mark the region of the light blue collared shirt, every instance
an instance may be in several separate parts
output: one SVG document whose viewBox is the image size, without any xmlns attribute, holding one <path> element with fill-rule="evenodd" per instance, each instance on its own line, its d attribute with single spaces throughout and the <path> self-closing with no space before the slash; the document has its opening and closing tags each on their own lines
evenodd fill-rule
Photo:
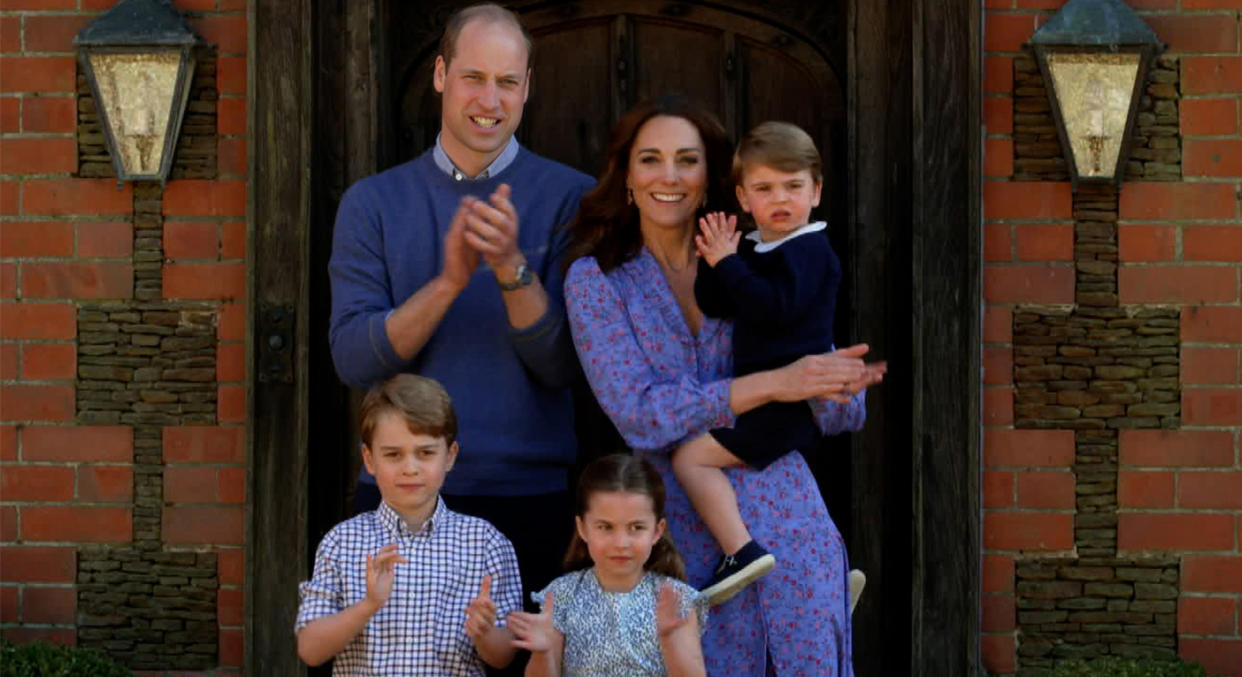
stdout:
<svg viewBox="0 0 1242 677">
<path fill-rule="evenodd" d="M 438 133 L 433 152 L 433 158 L 437 167 L 458 181 L 486 179 L 502 171 L 515 159 L 518 154 L 519 145 L 512 136 L 505 147 L 492 163 L 477 176 L 469 177 L 459 170 L 445 152 L 441 142 L 441 134 Z"/>
</svg>

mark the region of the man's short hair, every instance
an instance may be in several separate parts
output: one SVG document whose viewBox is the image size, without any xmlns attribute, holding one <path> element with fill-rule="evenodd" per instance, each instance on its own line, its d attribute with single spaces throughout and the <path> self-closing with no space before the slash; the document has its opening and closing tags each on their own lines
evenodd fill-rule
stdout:
<svg viewBox="0 0 1242 677">
<path fill-rule="evenodd" d="M 494 3 L 482 3 L 469 6 L 454 13 L 448 20 L 439 44 L 439 55 L 444 59 L 446 67 L 455 55 L 457 41 L 461 32 L 471 20 L 480 19 L 490 23 L 501 23 L 510 25 L 519 31 L 526 45 L 528 70 L 532 67 L 534 45 L 532 37 L 515 13 Z"/>
<path fill-rule="evenodd" d="M 445 439 L 449 446 L 457 439 L 457 419 L 450 397 L 441 384 L 432 379 L 403 372 L 371 388 L 364 398 L 361 408 L 361 439 L 369 448 L 381 415 L 391 412 L 401 417 L 412 434 Z"/>
<path fill-rule="evenodd" d="M 810 135 L 796 125 L 787 122 L 769 121 L 760 124 L 747 133 L 739 144 L 733 160 L 733 177 L 736 184 L 741 184 L 745 170 L 755 166 L 766 166 L 784 172 L 810 171 L 815 182 L 823 183 L 822 160 Z"/>
</svg>

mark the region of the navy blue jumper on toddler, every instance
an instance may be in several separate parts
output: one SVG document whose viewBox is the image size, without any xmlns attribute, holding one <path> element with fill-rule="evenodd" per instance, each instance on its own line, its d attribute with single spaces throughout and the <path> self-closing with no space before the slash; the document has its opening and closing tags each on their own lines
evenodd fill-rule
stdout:
<svg viewBox="0 0 1242 677">
<path fill-rule="evenodd" d="M 833 320 L 836 298 L 842 274 L 841 265 L 827 238 L 825 222 L 815 222 L 800 228 L 782 239 L 766 243 L 759 241 L 758 230 L 741 239 L 737 254 L 724 257 L 713 267 L 701 258 L 695 282 L 695 298 L 701 310 L 710 317 L 733 318 L 733 371 L 735 377 L 783 367 L 807 355 L 830 352 L 833 348 Z M 711 429 L 712 438 L 748 465 L 761 470 L 791 451 L 812 449 L 821 435 L 806 401 L 768 403 L 738 416 L 733 427 Z"/>
</svg>

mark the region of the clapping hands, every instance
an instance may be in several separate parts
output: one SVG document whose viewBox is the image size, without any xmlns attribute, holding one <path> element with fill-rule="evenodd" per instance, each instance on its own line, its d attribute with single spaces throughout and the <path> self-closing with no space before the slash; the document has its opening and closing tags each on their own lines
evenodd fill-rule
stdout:
<svg viewBox="0 0 1242 677">
<path fill-rule="evenodd" d="M 382 607 L 390 597 L 395 579 L 395 564 L 408 562 L 398 551 L 398 545 L 394 543 L 382 547 L 378 553 L 373 556 L 368 554 L 366 558 L 366 586 L 367 592 L 366 599 L 377 608 Z"/>
<path fill-rule="evenodd" d="M 491 597 L 491 575 L 485 575 L 481 584 L 479 593 L 468 605 L 466 611 L 466 623 L 465 628 L 467 636 L 473 640 L 480 640 L 495 624 L 497 616 L 496 606 Z"/>
<path fill-rule="evenodd" d="M 553 625 L 552 618 L 554 603 L 554 594 L 549 592 L 546 597 L 546 601 L 541 612 L 537 614 L 533 614 L 526 612 L 513 612 L 508 617 L 508 626 L 516 637 L 514 646 L 528 650 L 534 653 L 550 651 L 556 644 L 558 632 Z"/>
</svg>

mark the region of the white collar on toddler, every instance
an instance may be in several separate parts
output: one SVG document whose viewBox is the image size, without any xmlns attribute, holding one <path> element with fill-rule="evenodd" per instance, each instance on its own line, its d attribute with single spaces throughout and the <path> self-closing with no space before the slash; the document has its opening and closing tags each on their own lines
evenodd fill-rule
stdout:
<svg viewBox="0 0 1242 677">
<path fill-rule="evenodd" d="M 759 253 L 765 253 L 775 249 L 785 242 L 804 234 L 821 231 L 826 228 L 826 221 L 816 221 L 803 226 L 783 237 L 774 241 L 764 242 L 762 241 L 758 230 L 752 231 L 746 235 L 747 239 L 756 242 L 755 251 Z"/>
</svg>

